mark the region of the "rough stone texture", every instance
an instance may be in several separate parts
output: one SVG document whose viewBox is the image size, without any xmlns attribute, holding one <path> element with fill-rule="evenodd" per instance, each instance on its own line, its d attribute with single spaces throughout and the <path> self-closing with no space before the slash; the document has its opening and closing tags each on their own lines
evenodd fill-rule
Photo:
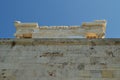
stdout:
<svg viewBox="0 0 120 80">
<path fill-rule="evenodd" d="M 120 39 L 1 39 L 0 42 L 0 80 L 120 80 Z"/>
<path fill-rule="evenodd" d="M 58 29 L 54 29 L 53 27 L 49 27 L 51 28 L 50 30 L 48 26 L 48 29 L 43 30 L 45 29 L 40 29 L 39 32 L 35 33 L 32 34 L 32 38 L 71 38 L 76 37 L 77 38 L 81 38 L 85 37 L 85 33 L 88 32 L 84 29 L 83 29 L 79 26 L 75 26 L 75 29 L 71 29 L 70 25 L 67 29 L 64 29 L 64 25 L 63 27 L 62 25 L 63 28 L 61 29 L 60 30 L 58 25 Z M 95 32 L 99 31 L 98 32 L 102 33 L 101 27 L 100 29 L 98 28 L 97 30 L 95 29 L 91 29 L 95 31 L 93 32 L 97 31 Z M 90 29 L 89 31 L 91 31 Z"/>
<path fill-rule="evenodd" d="M 104 38 L 105 36 L 106 26 L 106 22 L 107 24 L 106 20 L 96 20 L 92 22 L 85 22 L 81 24 L 83 25 L 75 26 L 38 26 L 38 23 L 22 23 L 19 21 L 15 21 L 14 26 L 15 24 L 16 29 L 16 33 L 13 35 L 17 38 L 89 38 L 89 39 L 93 38 L 91 39 L 96 38 Z"/>
</svg>

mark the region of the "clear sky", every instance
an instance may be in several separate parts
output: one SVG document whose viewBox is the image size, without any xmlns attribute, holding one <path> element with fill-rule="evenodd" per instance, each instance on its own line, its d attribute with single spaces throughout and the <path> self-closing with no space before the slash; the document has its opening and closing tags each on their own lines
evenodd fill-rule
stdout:
<svg viewBox="0 0 120 80">
<path fill-rule="evenodd" d="M 14 38 L 13 34 L 15 33 L 14 21 L 18 20 L 22 22 L 38 22 L 40 26 L 41 25 L 77 25 L 81 25 L 82 22 L 89 22 L 89 21 L 105 19 L 107 20 L 107 24 L 106 37 L 109 38 L 120 38 L 120 0 L 0 0 L 0 38 Z"/>
</svg>

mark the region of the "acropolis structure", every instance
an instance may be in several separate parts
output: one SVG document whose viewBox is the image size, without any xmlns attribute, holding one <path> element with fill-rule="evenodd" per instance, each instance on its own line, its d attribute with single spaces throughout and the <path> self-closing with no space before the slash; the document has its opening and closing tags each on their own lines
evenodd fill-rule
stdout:
<svg viewBox="0 0 120 80">
<path fill-rule="evenodd" d="M 104 38 L 105 36 L 106 21 L 104 20 L 97 20 L 93 22 L 86 22 L 81 24 L 83 25 L 79 26 L 40 26 L 39 27 L 37 23 L 23 23 L 19 22 L 19 21 L 15 22 L 16 29 L 15 38 L 7 38 L 9 39 L 4 38 L 0 38 L 0 80 L 120 80 L 120 39 L 108 38 Z"/>
<path fill-rule="evenodd" d="M 85 22 L 81 24 L 83 25 L 79 26 L 39 26 L 38 23 L 22 23 L 19 21 L 15 21 L 16 31 L 16 33 L 14 34 L 16 38 L 104 38 L 105 36 L 106 25 L 106 21 L 104 20 L 96 20 L 92 22 Z"/>
</svg>

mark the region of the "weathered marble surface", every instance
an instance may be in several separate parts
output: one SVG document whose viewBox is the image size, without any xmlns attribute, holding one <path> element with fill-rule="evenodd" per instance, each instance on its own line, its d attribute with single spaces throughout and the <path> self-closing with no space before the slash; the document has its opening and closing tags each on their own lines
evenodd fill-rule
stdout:
<svg viewBox="0 0 120 80">
<path fill-rule="evenodd" d="M 16 33 L 13 35 L 17 38 L 89 38 L 89 39 L 93 38 L 91 39 L 96 38 L 103 38 L 105 37 L 106 25 L 107 24 L 106 20 L 96 20 L 92 22 L 85 22 L 81 24 L 83 25 L 69 26 L 38 26 L 38 23 L 22 23 L 19 21 L 15 21 L 14 26 L 15 24 L 16 29 Z"/>
<path fill-rule="evenodd" d="M 120 80 L 120 39 L 0 39 L 0 80 Z"/>
</svg>

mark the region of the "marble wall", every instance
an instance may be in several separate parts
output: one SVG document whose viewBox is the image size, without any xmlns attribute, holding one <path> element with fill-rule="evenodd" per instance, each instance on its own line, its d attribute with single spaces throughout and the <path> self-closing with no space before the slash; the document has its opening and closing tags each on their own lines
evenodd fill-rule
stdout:
<svg viewBox="0 0 120 80">
<path fill-rule="evenodd" d="M 120 80 L 120 39 L 0 39 L 0 80 Z"/>
</svg>

